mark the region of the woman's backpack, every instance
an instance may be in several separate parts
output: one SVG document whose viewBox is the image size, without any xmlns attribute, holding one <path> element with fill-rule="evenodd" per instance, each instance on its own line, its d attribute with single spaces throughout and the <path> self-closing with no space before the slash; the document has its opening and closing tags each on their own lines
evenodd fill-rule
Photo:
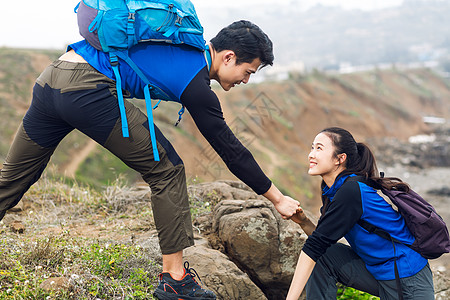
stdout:
<svg viewBox="0 0 450 300">
<path fill-rule="evenodd" d="M 156 137 L 154 128 L 150 90 L 157 89 L 148 79 L 134 62 L 128 57 L 128 49 L 140 42 L 165 42 L 175 44 L 186 44 L 204 52 L 206 48 L 205 41 L 203 37 L 203 30 L 193 5 L 190 0 L 160 0 L 156 1 L 114 0 L 83 0 L 75 7 L 80 34 L 96 49 L 109 53 L 111 65 L 115 76 L 118 101 L 122 124 L 122 132 L 124 137 L 129 137 L 128 127 L 123 98 L 119 68 L 119 58 L 130 66 L 145 84 L 144 91 L 150 133 L 155 162 L 160 160 L 156 144 Z M 184 106 L 180 110 L 178 123 L 184 110 Z"/>
<path fill-rule="evenodd" d="M 390 200 L 395 206 L 404 219 L 407 226 L 411 233 L 416 238 L 412 245 L 406 245 L 428 259 L 434 259 L 440 257 L 442 254 L 450 252 L 450 242 L 449 233 L 446 224 L 440 215 L 436 211 L 432 205 L 425 200 L 418 194 L 411 189 L 408 192 L 395 190 L 388 190 L 374 186 L 375 185 L 361 176 L 348 177 L 347 181 L 360 181 L 378 190 Z M 394 242 L 401 243 L 393 238 L 386 232 L 363 220 L 359 220 L 358 224 L 368 231 L 379 235 L 384 238 Z"/>
<path fill-rule="evenodd" d="M 387 232 L 379 228 L 364 220 L 359 219 L 358 224 L 369 232 L 374 233 L 392 242 L 395 254 L 395 243 L 401 243 L 409 247 L 420 254 L 425 258 L 430 259 L 438 258 L 445 253 L 449 253 L 450 249 L 450 240 L 447 227 L 441 216 L 437 213 L 433 206 L 411 189 L 408 192 L 396 190 L 389 190 L 379 187 L 373 182 L 361 176 L 348 177 L 346 181 L 358 181 L 366 184 L 380 191 L 379 195 L 389 203 L 394 205 L 397 211 L 401 214 L 405 221 L 406 225 L 415 239 L 412 245 L 405 244 L 395 239 Z M 396 260 L 395 258 L 394 263 L 395 278 L 397 287 L 398 299 L 403 300 L 403 294 Z"/>
</svg>

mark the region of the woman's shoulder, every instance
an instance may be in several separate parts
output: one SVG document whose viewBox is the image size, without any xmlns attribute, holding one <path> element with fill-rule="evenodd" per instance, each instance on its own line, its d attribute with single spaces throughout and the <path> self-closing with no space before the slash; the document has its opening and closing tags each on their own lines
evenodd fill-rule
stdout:
<svg viewBox="0 0 450 300">
<path fill-rule="evenodd" d="M 357 181 L 349 180 L 345 180 L 339 188 L 336 194 L 336 196 L 340 196 L 353 195 L 357 193 L 361 193 L 360 183 Z"/>
</svg>

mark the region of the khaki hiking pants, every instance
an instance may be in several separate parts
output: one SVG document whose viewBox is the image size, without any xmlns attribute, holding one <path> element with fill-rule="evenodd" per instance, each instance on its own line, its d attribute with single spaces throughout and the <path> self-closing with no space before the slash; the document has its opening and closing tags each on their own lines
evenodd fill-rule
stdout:
<svg viewBox="0 0 450 300">
<path fill-rule="evenodd" d="M 8 209 L 16 205 L 30 186 L 38 180 L 60 141 L 74 129 L 81 131 L 122 160 L 126 165 L 140 173 L 142 177 L 149 185 L 152 191 L 151 202 L 162 254 L 172 254 L 194 244 L 184 166 L 182 161 L 170 143 L 155 125 L 157 144 L 160 157 L 159 163 L 154 161 L 146 115 L 131 103 L 125 100 L 126 113 L 129 126 L 130 137 L 125 139 L 122 135 L 120 115 L 116 95 L 115 82 L 98 72 L 88 64 L 55 61 L 38 78 L 34 87 L 32 103 L 21 124 L 1 170 L 0 183 L 0 221 Z"/>
</svg>

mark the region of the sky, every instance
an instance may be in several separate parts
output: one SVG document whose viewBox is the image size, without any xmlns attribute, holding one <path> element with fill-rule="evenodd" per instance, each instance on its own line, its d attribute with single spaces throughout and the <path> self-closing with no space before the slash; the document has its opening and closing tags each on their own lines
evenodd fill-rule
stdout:
<svg viewBox="0 0 450 300">
<path fill-rule="evenodd" d="M 73 10 L 79 0 L 23 0 L 19 2 L 15 1 L 3 1 L 0 11 L 0 47 L 34 48 L 55 49 L 63 49 L 69 44 L 81 39 L 77 26 L 76 15 Z M 246 5 L 251 9 L 251 5 L 260 4 L 286 4 L 293 5 L 298 8 L 306 9 L 319 3 L 325 5 L 341 6 L 345 9 L 360 9 L 365 10 L 378 9 L 390 6 L 400 5 L 403 0 L 229 0 L 225 1 L 209 0 L 192 0 L 196 8 L 198 16 L 202 21 L 202 15 L 206 15 L 210 9 L 219 9 L 228 8 L 239 5 L 241 6 Z M 205 27 L 209 24 L 201 24 Z M 16 5 L 20 4 L 20 8 Z"/>
</svg>

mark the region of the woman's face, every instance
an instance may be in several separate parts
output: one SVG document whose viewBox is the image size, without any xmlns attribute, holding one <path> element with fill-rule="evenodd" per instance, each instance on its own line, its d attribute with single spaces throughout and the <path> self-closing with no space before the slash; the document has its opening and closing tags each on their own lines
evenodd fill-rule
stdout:
<svg viewBox="0 0 450 300">
<path fill-rule="evenodd" d="M 308 174 L 313 176 L 318 175 L 323 177 L 329 175 L 337 175 L 338 169 L 340 173 L 340 168 L 339 159 L 334 155 L 335 149 L 331 139 L 324 133 L 319 133 L 315 138 L 312 144 L 311 150 L 308 156 L 309 162 L 309 167 Z"/>
</svg>

